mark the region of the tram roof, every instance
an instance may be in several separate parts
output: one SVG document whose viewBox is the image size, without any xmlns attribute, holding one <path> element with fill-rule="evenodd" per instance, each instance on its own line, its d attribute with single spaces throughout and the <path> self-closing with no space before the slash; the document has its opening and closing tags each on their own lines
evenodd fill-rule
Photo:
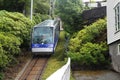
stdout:
<svg viewBox="0 0 120 80">
<path fill-rule="evenodd" d="M 44 27 L 45 25 L 45 27 L 49 26 L 54 27 L 55 23 L 56 20 L 46 20 L 34 26 L 37 27 Z"/>
</svg>

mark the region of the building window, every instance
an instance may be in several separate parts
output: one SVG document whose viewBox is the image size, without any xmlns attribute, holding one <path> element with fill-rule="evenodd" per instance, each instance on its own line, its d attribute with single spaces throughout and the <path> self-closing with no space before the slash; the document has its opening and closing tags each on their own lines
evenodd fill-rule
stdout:
<svg viewBox="0 0 120 80">
<path fill-rule="evenodd" d="M 115 9 L 115 27 L 116 31 L 119 31 L 120 29 L 120 3 L 118 3 L 114 9 Z"/>
<path fill-rule="evenodd" d="M 118 55 L 120 55 L 120 44 L 118 44 Z"/>
</svg>

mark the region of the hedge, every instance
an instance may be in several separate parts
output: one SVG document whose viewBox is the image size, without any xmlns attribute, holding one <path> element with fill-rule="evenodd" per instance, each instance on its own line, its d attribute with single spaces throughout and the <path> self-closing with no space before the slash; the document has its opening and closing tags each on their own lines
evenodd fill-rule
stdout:
<svg viewBox="0 0 120 80">
<path fill-rule="evenodd" d="M 97 66 L 106 64 L 106 66 L 109 62 L 108 57 L 106 57 L 106 54 L 108 54 L 108 47 L 105 38 L 102 40 L 101 38 L 101 41 L 97 42 L 99 41 L 95 40 L 99 38 L 97 37 L 102 38 L 101 35 L 101 33 L 105 32 L 103 33 L 106 34 L 105 29 L 106 31 L 106 19 L 99 19 L 99 20 L 92 24 L 88 26 L 84 26 L 84 29 L 83 29 L 76 34 L 74 35 L 73 36 L 70 40 L 69 42 L 68 49 L 69 51 L 67 52 L 67 56 L 71 57 L 73 63 L 76 62 L 80 65 L 89 66 L 94 65 L 92 66 Z"/>
</svg>

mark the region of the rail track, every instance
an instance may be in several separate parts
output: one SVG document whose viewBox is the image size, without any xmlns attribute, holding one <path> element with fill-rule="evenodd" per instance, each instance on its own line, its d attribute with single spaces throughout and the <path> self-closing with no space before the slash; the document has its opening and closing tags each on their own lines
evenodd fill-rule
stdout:
<svg viewBox="0 0 120 80">
<path fill-rule="evenodd" d="M 43 74 L 43 71 L 47 63 L 49 57 L 47 57 L 49 56 L 45 57 L 41 56 L 43 57 L 39 56 L 34 56 L 31 61 L 28 65 L 23 73 L 19 78 L 18 80 L 41 80 L 41 77 L 40 79 L 42 72 Z"/>
</svg>

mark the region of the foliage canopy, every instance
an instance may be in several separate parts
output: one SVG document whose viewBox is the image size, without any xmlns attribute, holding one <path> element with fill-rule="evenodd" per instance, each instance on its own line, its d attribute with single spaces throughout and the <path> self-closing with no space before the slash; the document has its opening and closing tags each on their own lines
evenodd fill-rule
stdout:
<svg viewBox="0 0 120 80">
<path fill-rule="evenodd" d="M 82 22 L 81 18 L 81 14 L 83 10 L 83 8 L 81 0 L 57 0 L 56 3 L 56 13 L 59 17 L 60 15 L 61 20 L 62 19 L 64 26 L 64 28 L 67 32 L 72 33 L 76 31 L 80 30 L 81 24 L 81 20 Z"/>
</svg>

